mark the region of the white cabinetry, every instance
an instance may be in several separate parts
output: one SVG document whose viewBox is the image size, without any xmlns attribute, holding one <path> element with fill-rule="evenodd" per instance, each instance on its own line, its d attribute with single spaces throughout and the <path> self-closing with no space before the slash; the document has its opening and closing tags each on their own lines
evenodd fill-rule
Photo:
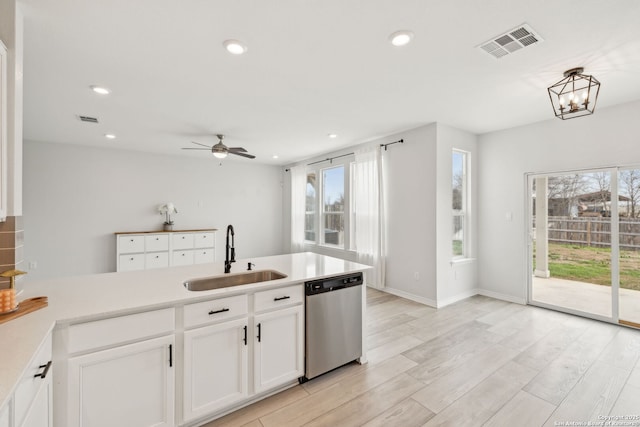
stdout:
<svg viewBox="0 0 640 427">
<path fill-rule="evenodd" d="M 165 232 L 143 233 L 116 233 L 117 244 L 116 245 L 117 271 L 128 271 L 204 263 L 215 261 L 215 229 L 208 229 L 204 230 L 192 230 Z"/>
<path fill-rule="evenodd" d="M 256 333 L 256 341 L 254 353 L 254 392 L 259 393 L 300 377 L 304 375 L 304 310 L 302 305 L 303 295 L 302 286 L 298 285 L 256 293 L 254 302 L 256 312 L 262 310 L 267 312 L 255 315 L 254 321 Z M 278 308 L 283 306 L 291 306 L 287 308 Z"/>
<path fill-rule="evenodd" d="M 185 331 L 184 336 L 184 387 L 183 416 L 186 422 L 204 416 L 243 400 L 248 396 L 248 329 L 249 325 L 248 314 L 248 297 L 244 295 L 230 297 L 188 305 L 184 309 L 184 322 L 185 328 L 207 324 L 211 325 Z"/>
<path fill-rule="evenodd" d="M 248 370 L 248 347 L 246 341 L 248 319 L 245 317 L 237 320 L 225 322 L 185 332 L 185 338 L 184 416 L 185 420 L 191 420 L 231 405 L 246 398 L 248 394 L 247 380 Z"/>
<path fill-rule="evenodd" d="M 12 403 L 10 400 L 4 407 L 0 408 L 0 427 L 11 427 L 12 425 L 11 414 Z"/>
<path fill-rule="evenodd" d="M 8 107 L 7 100 L 7 50 L 4 44 L 0 40 L 0 222 L 5 222 L 7 214 L 7 187 L 8 183 L 7 156 L 7 151 L 8 137 L 7 130 L 8 120 L 7 111 Z"/>
<path fill-rule="evenodd" d="M 251 295 L 240 295 L 187 305 L 184 309 L 184 374 L 183 418 L 186 423 L 239 405 L 255 395 L 284 385 L 304 375 L 304 328 L 303 291 L 302 284 L 255 293 Z M 248 310 L 252 298 L 254 311 Z"/>
<path fill-rule="evenodd" d="M 13 400 L 14 406 L 14 425 L 17 427 L 48 427 L 52 426 L 52 373 L 51 369 L 52 363 L 52 337 L 49 335 L 27 369 L 25 374 L 16 389 Z"/>
<path fill-rule="evenodd" d="M 0 409 L 0 427 L 53 427 L 53 401 L 52 364 L 52 338 L 50 333 L 42 343 L 39 350 L 31 361 L 19 383 L 12 397 L 6 405 Z"/>
<path fill-rule="evenodd" d="M 174 308 L 170 308 L 69 326 L 67 351 L 72 354 L 67 363 L 67 409 L 65 425 L 69 427 L 101 427 L 122 426 L 140 427 L 155 426 L 174 426 L 175 388 L 174 360 L 175 340 L 173 333 L 175 326 Z"/>
</svg>

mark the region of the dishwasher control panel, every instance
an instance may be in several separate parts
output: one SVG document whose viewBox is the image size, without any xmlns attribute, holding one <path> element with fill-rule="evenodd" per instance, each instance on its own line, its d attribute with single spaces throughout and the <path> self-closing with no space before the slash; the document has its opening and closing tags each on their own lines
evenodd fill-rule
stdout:
<svg viewBox="0 0 640 427">
<path fill-rule="evenodd" d="M 361 285 L 363 284 L 363 273 L 361 272 L 347 275 L 331 277 L 307 282 L 305 284 L 305 291 L 306 295 L 312 295 L 336 290 L 349 287 Z"/>
</svg>

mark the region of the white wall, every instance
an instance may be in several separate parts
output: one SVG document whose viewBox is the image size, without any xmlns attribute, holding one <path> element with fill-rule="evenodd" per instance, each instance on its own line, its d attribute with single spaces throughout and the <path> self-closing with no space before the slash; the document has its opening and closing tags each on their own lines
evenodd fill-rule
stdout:
<svg viewBox="0 0 640 427">
<path fill-rule="evenodd" d="M 385 143 L 403 139 L 405 143 L 389 146 L 383 156 L 387 225 L 387 245 L 386 286 L 388 291 L 433 305 L 437 300 L 436 283 L 436 167 L 436 124 L 431 124 L 413 130 L 400 133 L 376 142 Z"/>
<path fill-rule="evenodd" d="M 226 160 L 221 167 L 212 157 L 192 158 L 38 142 L 26 142 L 24 154 L 24 195 L 25 267 L 32 261 L 37 262 L 37 270 L 30 270 L 29 279 L 115 271 L 115 232 L 157 230 L 161 229 L 164 217 L 155 211 L 158 205 L 168 201 L 174 202 L 179 212 L 174 218 L 176 229 L 195 228 L 218 228 L 216 258 L 221 263 L 224 259 L 224 233 L 228 224 L 234 224 L 237 258 L 244 258 L 279 254 L 283 252 L 282 225 L 282 168 L 241 161 Z"/>
<path fill-rule="evenodd" d="M 479 218 L 478 265 L 479 285 L 483 293 L 520 302 L 526 301 L 527 265 L 527 247 L 525 210 L 526 196 L 525 174 L 531 172 L 547 172 L 620 165 L 640 165 L 640 101 L 614 107 L 597 110 L 594 115 L 565 121 L 554 119 L 508 130 L 481 135 L 479 139 Z M 511 213 L 513 220 L 506 219 Z"/>
<path fill-rule="evenodd" d="M 405 143 L 389 146 L 383 155 L 387 232 L 386 291 L 434 306 L 442 306 L 475 294 L 477 290 L 477 263 L 475 259 L 455 265 L 451 265 L 452 225 L 451 209 L 452 203 L 452 149 L 456 148 L 471 152 L 472 192 L 472 213 L 477 210 L 477 187 L 476 183 L 477 157 L 477 137 L 472 134 L 440 124 L 434 123 L 362 144 L 367 145 L 377 145 L 403 139 Z M 309 246 L 308 250 L 355 261 L 355 253 L 328 248 Z M 351 152 L 356 146 L 305 161 L 307 163 Z M 286 227 L 290 227 L 290 205 L 285 205 Z M 472 239 L 471 257 L 477 253 L 475 239 Z M 471 225 L 471 230 L 478 230 L 475 219 Z M 290 199 L 288 184 L 285 199 Z"/>
<path fill-rule="evenodd" d="M 437 305 L 440 307 L 473 295 L 477 294 L 477 238 L 477 208 L 478 204 L 477 167 L 477 136 L 473 134 L 438 123 L 437 128 L 437 197 L 436 201 L 437 217 L 436 223 L 437 235 Z M 468 241 L 468 259 L 452 263 L 452 240 L 453 232 L 452 209 L 452 152 L 453 148 L 469 152 L 468 169 L 470 187 L 468 212 L 470 220 L 468 227 L 469 232 L 465 237 Z"/>
</svg>

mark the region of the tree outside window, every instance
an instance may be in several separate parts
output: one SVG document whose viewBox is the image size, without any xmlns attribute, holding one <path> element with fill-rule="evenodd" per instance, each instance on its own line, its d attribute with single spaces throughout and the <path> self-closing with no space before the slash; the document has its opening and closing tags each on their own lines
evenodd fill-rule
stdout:
<svg viewBox="0 0 640 427">
<path fill-rule="evenodd" d="M 466 247 L 467 226 L 468 220 L 467 216 L 468 196 L 468 180 L 467 175 L 468 153 L 463 151 L 453 150 L 452 157 L 452 212 L 453 216 L 452 253 L 453 258 L 466 257 L 467 253 Z"/>
</svg>

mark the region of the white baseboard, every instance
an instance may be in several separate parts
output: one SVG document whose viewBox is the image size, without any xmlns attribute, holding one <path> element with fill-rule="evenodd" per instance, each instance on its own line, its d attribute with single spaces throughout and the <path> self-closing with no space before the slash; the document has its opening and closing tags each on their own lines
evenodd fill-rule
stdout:
<svg viewBox="0 0 640 427">
<path fill-rule="evenodd" d="M 486 290 L 482 289 L 478 289 L 477 292 L 478 294 L 496 299 L 502 300 L 519 304 L 526 305 L 526 298 L 513 297 L 515 296 L 500 293 Z"/>
<path fill-rule="evenodd" d="M 442 300 L 438 300 L 437 308 L 441 308 L 454 303 L 462 300 L 479 294 L 478 288 L 474 288 L 461 293 L 456 295 Z"/>
<path fill-rule="evenodd" d="M 426 305 L 435 308 L 441 308 L 475 295 L 481 295 L 505 301 L 526 305 L 526 299 L 515 297 L 514 296 L 476 288 L 464 292 L 448 298 L 441 301 L 437 301 L 419 296 L 397 289 L 386 287 L 378 290 L 385 292 Z"/>
<path fill-rule="evenodd" d="M 407 299 L 435 308 L 437 308 L 436 301 L 426 298 L 393 288 L 386 287 L 378 290 L 385 292 Z"/>
</svg>

